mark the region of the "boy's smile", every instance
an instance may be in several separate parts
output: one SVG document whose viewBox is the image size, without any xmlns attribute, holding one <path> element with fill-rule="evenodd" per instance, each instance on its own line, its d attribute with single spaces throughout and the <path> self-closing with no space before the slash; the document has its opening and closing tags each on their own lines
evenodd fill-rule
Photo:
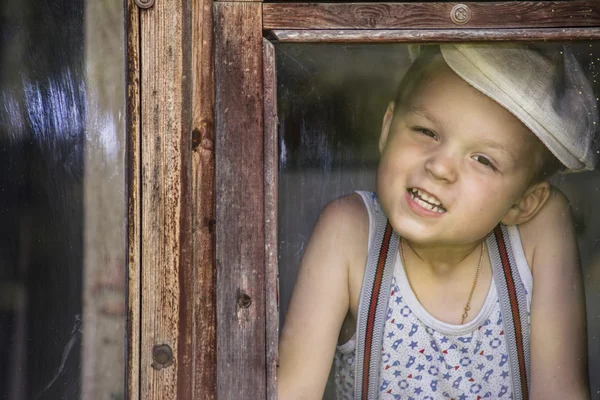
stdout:
<svg viewBox="0 0 600 400">
<path fill-rule="evenodd" d="M 409 240 L 433 244 L 466 244 L 480 241 L 500 222 L 513 223 L 506 215 L 521 199 L 530 185 L 537 139 L 520 121 L 504 108 L 470 86 L 441 61 L 404 104 L 400 104 L 396 110 L 391 106 L 384 119 L 380 144 L 382 154 L 378 170 L 377 189 L 381 203 L 395 229 Z"/>
<path fill-rule="evenodd" d="M 410 188 L 407 190 L 407 194 L 409 197 L 408 202 L 409 206 L 419 213 L 423 213 L 426 215 L 431 215 L 440 214 L 446 212 L 441 201 L 435 196 L 425 191 L 418 188 Z"/>
</svg>

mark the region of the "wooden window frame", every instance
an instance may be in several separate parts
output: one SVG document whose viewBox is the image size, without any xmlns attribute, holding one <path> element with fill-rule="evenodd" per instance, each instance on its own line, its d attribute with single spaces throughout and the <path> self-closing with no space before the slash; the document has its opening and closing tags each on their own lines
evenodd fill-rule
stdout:
<svg viewBox="0 0 600 400">
<path fill-rule="evenodd" d="M 128 88 L 129 309 L 128 326 L 128 398 L 227 399 L 276 399 L 276 371 L 278 338 L 277 249 L 277 132 L 275 42 L 377 43 L 386 42 L 517 41 L 600 40 L 600 3 L 593 1 L 547 1 L 467 2 L 471 20 L 459 26 L 450 17 L 455 3 L 264 3 L 260 1 L 166 0 L 127 0 Z M 174 363 L 162 368 L 153 356 L 153 346 L 168 344 L 174 351 Z"/>
</svg>

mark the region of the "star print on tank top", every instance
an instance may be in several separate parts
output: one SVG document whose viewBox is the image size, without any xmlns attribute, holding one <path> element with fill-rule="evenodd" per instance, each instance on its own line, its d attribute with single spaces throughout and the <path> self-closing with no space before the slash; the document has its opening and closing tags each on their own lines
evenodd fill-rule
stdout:
<svg viewBox="0 0 600 400">
<path fill-rule="evenodd" d="M 401 258 L 397 256 L 395 265 L 384 331 L 379 379 L 379 399 L 453 399 L 457 400 L 476 399 L 512 399 L 512 386 L 501 309 L 495 285 L 492 280 L 484 305 L 474 319 L 463 325 L 447 324 L 433 317 L 419 303 L 411 290 L 401 263 Z M 355 337 L 337 348 L 335 359 L 337 399 L 354 399 Z M 529 310 L 531 301 L 532 277 L 524 255 L 517 227 L 509 228 L 510 238 L 521 276 L 527 292 L 527 305 Z M 369 244 L 371 249 L 374 214 L 381 212 L 376 196 L 370 193 L 359 192 L 365 201 L 371 222 Z"/>
</svg>

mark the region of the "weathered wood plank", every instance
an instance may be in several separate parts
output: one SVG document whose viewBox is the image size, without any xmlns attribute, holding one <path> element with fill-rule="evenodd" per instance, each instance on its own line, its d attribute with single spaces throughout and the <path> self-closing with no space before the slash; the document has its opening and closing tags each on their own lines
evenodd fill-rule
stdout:
<svg viewBox="0 0 600 400">
<path fill-rule="evenodd" d="M 127 231 L 128 237 L 128 251 L 127 272 L 128 282 L 127 321 L 126 329 L 127 341 L 126 391 L 128 400 L 136 400 L 140 398 L 139 388 L 140 382 L 140 322 L 141 278 L 140 267 L 141 263 L 140 246 L 141 225 L 140 186 L 140 127 L 139 110 L 140 106 L 139 23 L 139 10 L 133 0 L 128 0 L 126 4 L 126 34 L 127 52 L 126 57 L 127 67 L 126 130 L 127 134 L 126 153 L 127 189 L 128 225 Z"/>
<path fill-rule="evenodd" d="M 214 68 L 213 45 L 213 0 L 193 0 L 192 5 L 193 25 L 191 41 L 192 45 L 192 133 L 193 143 L 192 162 L 193 228 L 194 312 L 193 347 L 193 399 L 211 400 L 216 398 L 217 360 L 216 331 L 216 276 L 215 253 L 215 177 L 214 114 Z"/>
<path fill-rule="evenodd" d="M 472 3 L 465 3 L 471 10 L 470 20 L 463 25 L 456 25 L 450 18 L 451 10 L 457 3 L 295 3 L 264 3 L 263 8 L 263 28 L 267 30 L 280 29 L 415 29 L 489 28 L 535 28 L 600 26 L 600 1 L 547 1 Z"/>
<path fill-rule="evenodd" d="M 191 399 L 191 364 L 192 360 L 191 329 L 192 290 L 191 267 L 191 116 L 191 45 L 189 39 L 191 32 L 191 11 L 188 3 L 181 0 L 160 0 L 152 7 L 140 12 L 141 58 L 141 123 L 142 131 L 141 154 L 141 196 L 142 224 L 141 228 L 142 292 L 141 360 L 140 372 L 141 378 L 140 399 Z M 164 368 L 152 356 L 154 346 L 165 344 L 172 349 L 174 363 Z"/>
<path fill-rule="evenodd" d="M 261 4 L 242 2 L 232 3 L 216 2 L 215 7 L 215 53 L 216 177 L 216 196 L 217 322 L 217 397 L 224 399 L 264 399 L 266 395 L 265 324 L 264 222 L 263 157 L 263 98 Z"/>
<path fill-rule="evenodd" d="M 178 86 L 174 88 L 181 97 L 181 103 L 179 111 L 180 125 L 176 144 L 172 149 L 174 158 L 179 157 L 180 168 L 178 193 L 180 197 L 179 210 L 179 231 L 172 232 L 178 237 L 173 242 L 179 242 L 179 253 L 178 280 L 179 290 L 178 345 L 176 356 L 177 362 L 177 399 L 192 399 L 194 378 L 193 367 L 195 359 L 194 326 L 195 309 L 194 304 L 195 289 L 193 255 L 193 228 L 192 211 L 195 202 L 193 198 L 192 143 L 192 123 L 193 113 L 192 104 L 193 76 L 192 63 L 195 56 L 192 39 L 195 20 L 191 1 L 180 0 L 180 2 L 173 2 L 173 7 L 167 10 L 171 13 L 179 12 L 182 23 L 181 31 L 174 30 L 178 36 L 169 37 L 170 41 L 181 44 L 181 79 L 177 81 Z M 170 134 L 168 130 L 164 130 L 166 134 Z M 169 19 L 167 14 L 165 21 Z"/>
<path fill-rule="evenodd" d="M 265 283 L 266 335 L 267 399 L 277 400 L 278 330 L 279 326 L 278 297 L 277 231 L 278 225 L 277 213 L 278 163 L 277 96 L 275 48 L 268 40 L 263 39 L 264 121 L 264 185 L 265 229 Z"/>
<path fill-rule="evenodd" d="M 600 39 L 600 28 L 544 28 L 540 29 L 483 29 L 471 30 L 451 29 L 429 30 L 275 30 L 266 32 L 269 38 L 282 42 L 325 42 L 333 43 L 352 42 L 372 43 L 432 42 L 483 41 L 489 42 L 502 41 L 551 41 L 596 40 Z"/>
</svg>

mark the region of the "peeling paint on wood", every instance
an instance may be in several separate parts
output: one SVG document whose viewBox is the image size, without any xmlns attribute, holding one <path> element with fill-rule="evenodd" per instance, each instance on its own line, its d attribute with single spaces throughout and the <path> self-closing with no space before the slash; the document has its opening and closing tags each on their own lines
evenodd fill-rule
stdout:
<svg viewBox="0 0 600 400">
<path fill-rule="evenodd" d="M 141 231 L 140 222 L 141 218 L 140 193 L 140 124 L 139 113 L 140 101 L 139 30 L 139 10 L 133 0 L 128 0 L 126 4 L 126 21 L 127 65 L 126 136 L 127 189 L 128 209 L 127 215 L 128 221 L 128 249 L 127 274 L 128 280 L 127 323 L 126 327 L 127 343 L 126 387 L 128 400 L 136 400 L 140 398 L 139 388 L 140 356 L 140 304 L 141 300 L 140 277 L 140 239 Z"/>
<path fill-rule="evenodd" d="M 140 12 L 141 118 L 141 261 L 141 309 L 142 321 L 141 328 L 140 399 L 191 399 L 192 329 L 193 288 L 191 259 L 191 109 L 191 45 L 189 39 L 192 15 L 189 3 L 181 0 L 160 0 L 151 8 Z M 153 368 L 152 348 L 159 344 L 169 345 L 175 358 L 173 364 L 159 370 Z"/>
</svg>

